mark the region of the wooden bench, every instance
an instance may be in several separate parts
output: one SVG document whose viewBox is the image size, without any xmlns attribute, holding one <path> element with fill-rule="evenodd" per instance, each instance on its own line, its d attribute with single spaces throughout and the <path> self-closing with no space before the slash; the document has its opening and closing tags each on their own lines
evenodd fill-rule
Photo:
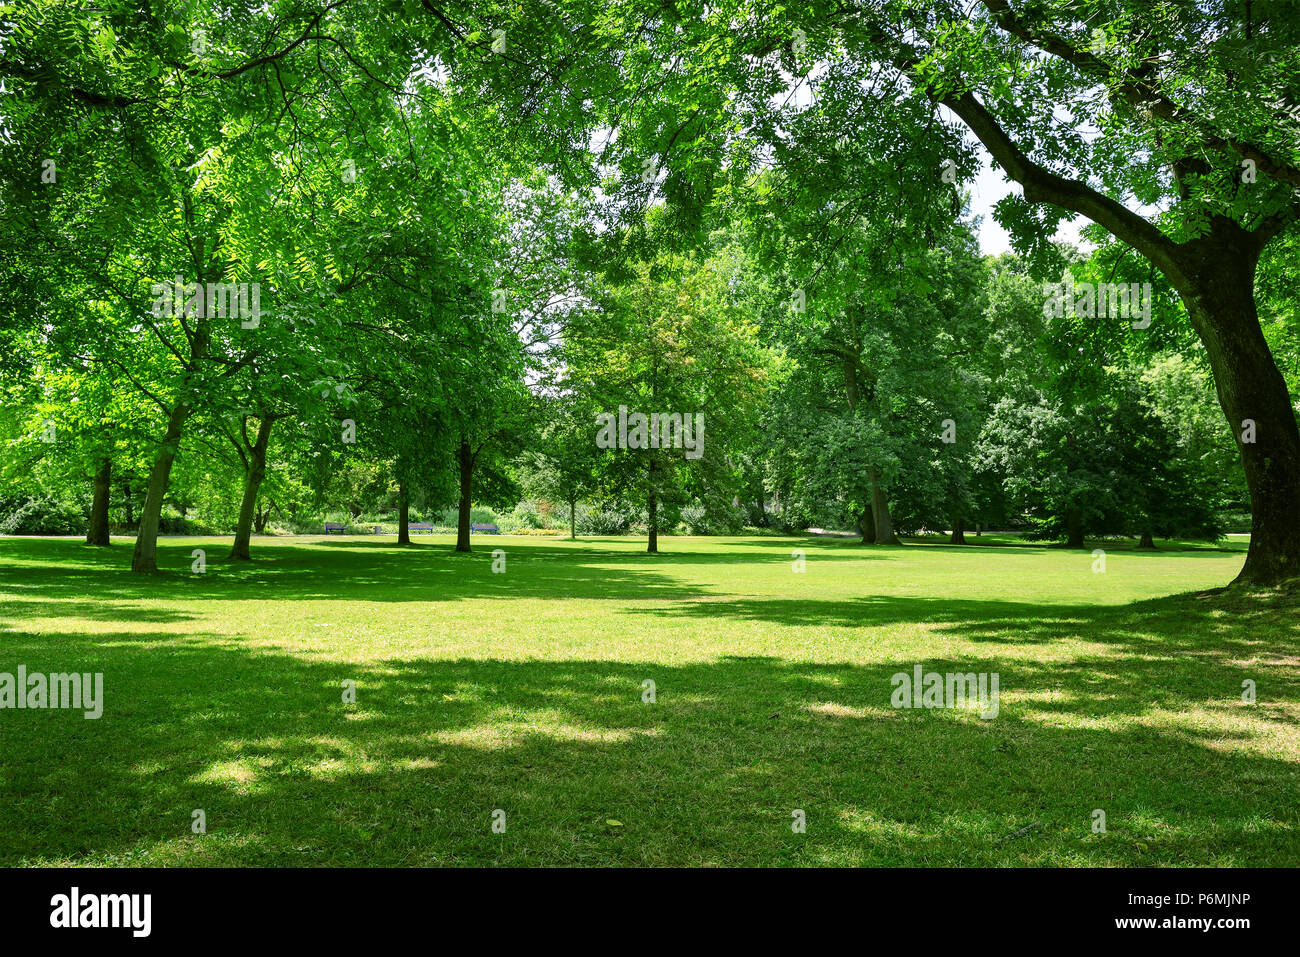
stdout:
<svg viewBox="0 0 1300 957">
<path fill-rule="evenodd" d="M 482 524 L 476 523 L 471 525 L 471 532 L 484 532 L 492 534 L 499 534 L 499 529 L 497 525 L 493 524 Z"/>
<path fill-rule="evenodd" d="M 408 532 L 427 532 L 431 534 L 433 533 L 433 525 L 429 523 L 414 523 L 408 522 Z"/>
<path fill-rule="evenodd" d="M 346 534 L 346 525 L 338 523 L 326 522 L 324 525 L 324 533 L 328 535 L 334 532 L 341 534 Z"/>
</svg>

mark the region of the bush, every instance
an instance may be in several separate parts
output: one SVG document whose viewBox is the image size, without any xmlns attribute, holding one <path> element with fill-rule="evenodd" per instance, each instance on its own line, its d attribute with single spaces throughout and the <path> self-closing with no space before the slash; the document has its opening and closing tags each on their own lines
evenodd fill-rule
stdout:
<svg viewBox="0 0 1300 957">
<path fill-rule="evenodd" d="M 219 535 L 233 532 L 233 528 L 226 529 L 213 526 L 201 520 L 187 517 L 182 517 L 178 511 L 170 507 L 164 507 L 159 519 L 159 533 L 166 535 Z"/>
<path fill-rule="evenodd" d="M 628 517 L 619 511 L 602 509 L 579 514 L 578 530 L 583 534 L 598 535 L 613 535 L 620 534 L 627 530 L 629 523 Z"/>
<path fill-rule="evenodd" d="M 470 509 L 470 524 L 494 524 L 501 525 L 501 520 L 495 511 L 489 508 L 476 506 Z M 448 508 L 439 513 L 437 518 L 429 518 L 428 520 L 437 526 L 456 529 L 458 524 L 458 508 Z"/>
<path fill-rule="evenodd" d="M 502 518 L 502 528 L 510 527 L 516 529 L 556 529 L 568 527 L 568 511 L 566 505 L 561 509 L 556 509 L 548 502 L 544 500 L 525 499 L 516 505 L 511 513 Z"/>
<path fill-rule="evenodd" d="M 87 525 L 87 516 L 80 505 L 46 496 L 20 497 L 0 500 L 0 534 L 19 535 L 66 535 L 83 533 Z"/>
<path fill-rule="evenodd" d="M 712 535 L 735 534 L 743 529 L 747 517 L 745 509 L 727 504 L 716 505 L 709 509 L 696 505 L 687 506 L 681 510 L 681 521 L 692 535 Z"/>
<path fill-rule="evenodd" d="M 542 517 L 530 503 L 525 501 L 518 504 L 511 512 L 506 514 L 496 523 L 502 531 L 518 531 L 538 529 L 545 526 Z"/>
<path fill-rule="evenodd" d="M 690 505 L 682 509 L 681 516 L 681 522 L 686 528 L 689 534 L 696 535 L 708 534 L 707 529 L 707 519 L 705 509 L 698 505 Z"/>
<path fill-rule="evenodd" d="M 577 502 L 573 510 L 573 528 L 580 533 L 585 527 L 586 522 L 591 510 L 585 503 Z M 570 527 L 570 511 L 566 502 L 557 512 L 557 527 L 561 527 L 567 531 Z"/>
</svg>

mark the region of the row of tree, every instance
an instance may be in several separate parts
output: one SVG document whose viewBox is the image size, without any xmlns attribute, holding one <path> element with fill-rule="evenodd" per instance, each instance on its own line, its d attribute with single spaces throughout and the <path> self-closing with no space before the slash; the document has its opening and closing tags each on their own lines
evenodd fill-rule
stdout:
<svg viewBox="0 0 1300 957">
<path fill-rule="evenodd" d="M 505 501 L 538 482 L 573 507 L 581 499 L 643 504 L 653 551 L 662 511 L 691 502 L 719 514 L 753 503 L 754 521 L 857 523 L 868 542 L 893 542 L 900 530 L 1028 520 L 1038 532 L 1079 544 L 1085 534 L 1214 535 L 1218 515 L 1249 498 L 1253 538 L 1242 580 L 1268 583 L 1300 575 L 1300 440 L 1295 413 L 1297 337 L 1292 291 L 1300 145 L 1276 115 L 1297 84 L 1296 23 L 1267 4 L 1225 3 L 1174 9 L 1137 2 L 809 3 L 795 10 L 736 0 L 707 5 L 567 0 L 509 6 L 368 0 L 196 3 L 182 13 L 155 5 L 37 0 L 0 10 L 0 277 L 0 352 L 8 476 L 37 490 L 90 487 L 90 540 L 105 543 L 115 497 L 132 512 L 136 571 L 153 571 L 165 502 L 238 498 L 233 556 L 247 558 L 252 530 L 313 498 L 394 496 L 402 537 L 411 503 L 457 503 L 458 549 L 467 550 L 473 502 Z M 1070 268 L 1076 281 L 1148 283 L 1153 292 L 1149 326 L 1044 312 L 1044 286 Z M 1021 255 L 985 261 L 963 216 L 977 139 L 1021 190 L 997 208 Z M 600 448 L 594 422 L 622 407 L 647 414 L 704 414 L 704 451 Z M 1048 242 L 1061 218 L 1076 213 L 1097 223 L 1086 260 Z M 1215 424 L 1204 402 L 1212 381 L 1222 413 Z"/>
</svg>

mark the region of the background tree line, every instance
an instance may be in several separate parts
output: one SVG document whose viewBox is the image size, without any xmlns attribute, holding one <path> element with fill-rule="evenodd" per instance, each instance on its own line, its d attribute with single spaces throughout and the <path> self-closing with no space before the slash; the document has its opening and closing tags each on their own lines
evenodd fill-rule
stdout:
<svg viewBox="0 0 1300 957">
<path fill-rule="evenodd" d="M 454 512 L 458 550 L 468 550 L 475 506 L 553 512 L 592 531 L 643 528 L 653 551 L 659 531 L 757 526 L 858 528 L 866 542 L 892 544 L 900 532 L 1015 526 L 1077 546 L 1088 536 L 1214 537 L 1249 511 L 1253 536 L 1244 579 L 1268 583 L 1300 572 L 1300 445 L 1294 417 L 1299 349 L 1294 304 L 1297 143 L 1275 116 L 1297 83 L 1296 26 L 1273 5 L 1225 2 L 1188 12 L 1124 2 L 965 5 L 878 0 L 851 5 L 529 3 L 513 6 L 360 0 L 168 7 L 43 1 L 0 8 L 0 242 L 4 529 L 79 532 L 102 546 L 111 527 L 135 531 L 134 569 L 153 571 L 158 533 L 188 528 L 233 534 L 232 558 L 248 558 L 254 530 L 312 528 L 328 513 L 393 517 L 404 542 L 410 516 Z M 594 416 L 620 406 L 706 415 L 706 454 L 598 450 Z M 1076 281 L 1150 283 L 1155 313 L 1145 330 L 1112 318 L 1045 316 L 1043 286 L 1069 269 Z M 1021 190 L 997 209 L 1018 253 L 982 258 L 966 211 L 977 139 Z M 185 284 L 258 283 L 264 315 L 254 323 L 200 313 L 156 316 L 151 289 L 176 277 Z M 1090 217 L 1086 254 L 1048 242 L 1061 217 Z M 1051 113 L 1060 102 L 1098 133 L 1084 136 Z"/>
</svg>

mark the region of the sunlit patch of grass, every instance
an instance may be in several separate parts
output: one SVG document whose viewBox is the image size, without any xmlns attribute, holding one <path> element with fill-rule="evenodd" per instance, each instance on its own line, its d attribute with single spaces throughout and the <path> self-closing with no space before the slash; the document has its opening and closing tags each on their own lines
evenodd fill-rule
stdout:
<svg viewBox="0 0 1300 957">
<path fill-rule="evenodd" d="M 423 538 L 409 549 L 373 539 L 255 540 L 252 564 L 211 560 L 203 577 L 188 572 L 192 547 L 222 555 L 219 539 L 163 540 L 160 576 L 132 576 L 127 541 L 97 551 L 68 540 L 0 539 L 0 670 L 103 671 L 106 711 L 98 722 L 64 711 L 0 711 L 0 863 L 92 865 L 922 865 L 1300 865 L 1300 620 L 1292 592 L 1206 594 L 1240 569 L 1243 546 L 1137 553 L 1107 542 L 1107 574 L 1092 574 L 1090 554 L 985 536 L 966 548 L 929 542 L 879 550 L 837 540 L 771 537 L 665 538 L 658 557 L 630 538 L 559 541 L 500 536 L 510 571 L 493 575 L 489 549 L 455 556 L 446 537 Z M 1000 674 L 1000 713 L 988 721 L 973 707 L 894 710 L 890 676 L 920 664 L 926 671 Z M 204 809 L 209 833 L 190 833 L 191 810 Z M 791 549 L 807 552 L 806 573 L 792 571 Z M 496 808 L 510 821 L 504 835 L 490 828 Z M 806 833 L 791 830 L 794 810 L 806 812 Z M 1107 831 L 1092 831 L 1094 811 L 1105 811 Z M 356 703 L 341 695 L 355 681 Z"/>
</svg>

